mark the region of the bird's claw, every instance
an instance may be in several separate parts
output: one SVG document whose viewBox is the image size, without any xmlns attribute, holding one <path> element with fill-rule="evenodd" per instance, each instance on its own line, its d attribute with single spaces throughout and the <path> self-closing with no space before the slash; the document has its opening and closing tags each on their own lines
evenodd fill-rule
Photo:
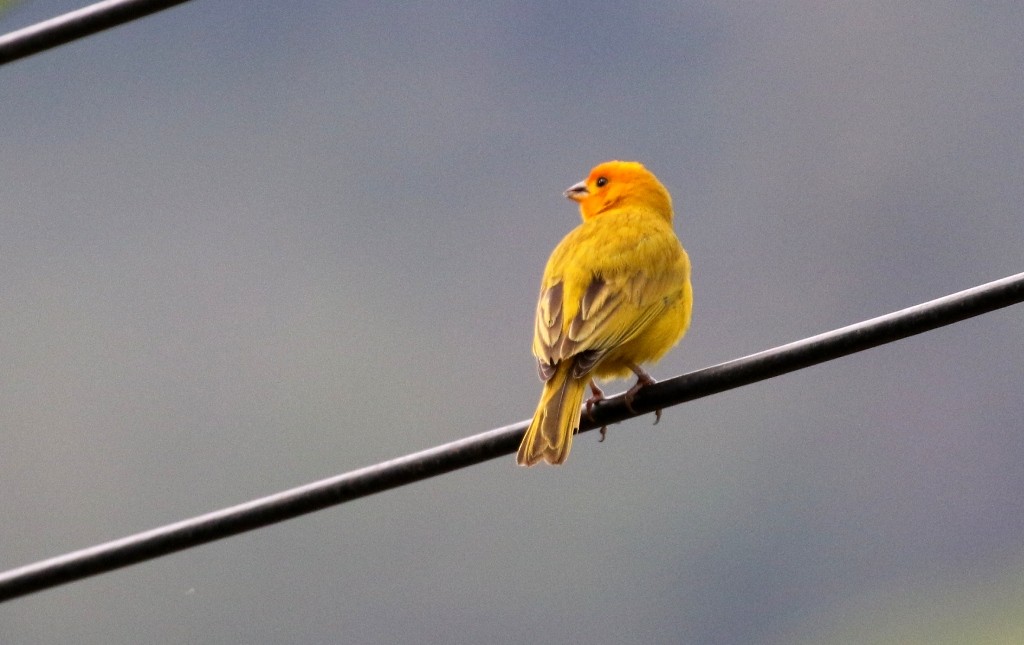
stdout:
<svg viewBox="0 0 1024 645">
<path fill-rule="evenodd" d="M 589 420 L 592 422 L 594 421 L 593 412 L 593 408 L 598 404 L 605 399 L 604 393 L 596 384 L 592 379 L 590 385 L 592 392 L 592 396 L 585 401 L 585 411 Z M 604 434 L 602 431 L 602 441 Z"/>
<path fill-rule="evenodd" d="M 636 383 L 630 388 L 626 392 L 624 396 L 624 404 L 631 413 L 637 414 L 635 409 L 633 408 L 632 403 L 636 396 L 643 388 L 656 383 L 657 381 L 644 372 L 637 373 L 638 378 Z"/>
<path fill-rule="evenodd" d="M 632 407 L 632 403 L 637 393 L 645 387 L 655 384 L 657 381 L 643 370 L 636 366 L 631 366 L 637 377 L 637 382 L 624 394 L 624 404 L 631 413 L 637 414 L 636 410 Z M 660 408 L 655 411 L 655 417 L 654 425 L 657 425 L 661 419 L 662 411 Z"/>
</svg>

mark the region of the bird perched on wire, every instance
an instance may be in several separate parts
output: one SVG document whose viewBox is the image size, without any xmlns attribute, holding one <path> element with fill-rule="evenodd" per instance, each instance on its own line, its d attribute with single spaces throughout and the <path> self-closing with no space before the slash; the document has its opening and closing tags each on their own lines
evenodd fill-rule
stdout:
<svg viewBox="0 0 1024 645">
<path fill-rule="evenodd" d="M 588 413 L 604 396 L 594 379 L 623 378 L 634 372 L 638 382 L 624 396 L 627 407 L 642 387 L 656 382 L 640 365 L 658 360 L 681 340 L 690 322 L 692 301 L 689 260 L 672 227 L 673 214 L 670 194 L 652 173 L 638 162 L 610 161 L 596 166 L 585 180 L 566 189 L 565 196 L 578 203 L 583 222 L 568 234 L 551 253 L 541 283 L 532 348 L 544 386 L 537 410 L 518 450 L 517 463 L 529 467 L 543 460 L 551 464 L 562 464 L 569 454 L 573 435 L 579 427 L 584 394 L 589 383 L 593 394 L 586 402 Z"/>
</svg>

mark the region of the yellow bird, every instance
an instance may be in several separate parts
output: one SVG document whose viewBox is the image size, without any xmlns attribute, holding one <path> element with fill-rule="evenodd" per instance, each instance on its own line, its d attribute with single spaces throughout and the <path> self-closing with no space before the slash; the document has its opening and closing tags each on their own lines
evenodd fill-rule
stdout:
<svg viewBox="0 0 1024 645">
<path fill-rule="evenodd" d="M 517 463 L 529 467 L 543 460 L 551 464 L 563 464 L 569 453 L 573 435 L 578 429 L 585 390 L 589 382 L 594 395 L 586 401 L 587 411 L 604 397 L 594 378 L 620 378 L 636 373 L 637 383 L 627 391 L 625 401 L 628 406 L 642 387 L 656 382 L 640 365 L 658 360 L 680 341 L 690 323 L 692 300 L 689 259 L 672 228 L 673 212 L 669 193 L 653 174 L 638 162 L 610 161 L 596 166 L 585 180 L 565 190 L 565 196 L 579 204 L 583 222 L 560 242 L 548 260 L 541 283 L 532 349 L 544 384 L 538 408 L 518 450 Z"/>
</svg>

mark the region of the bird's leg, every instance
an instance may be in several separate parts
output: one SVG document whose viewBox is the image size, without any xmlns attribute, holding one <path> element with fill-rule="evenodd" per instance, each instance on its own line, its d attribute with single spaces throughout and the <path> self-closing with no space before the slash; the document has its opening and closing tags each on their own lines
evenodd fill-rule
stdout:
<svg viewBox="0 0 1024 645">
<path fill-rule="evenodd" d="M 624 402 L 626 406 L 632 413 L 636 413 L 632 406 L 632 402 L 638 392 L 647 386 L 655 384 L 657 381 L 639 366 L 633 363 L 628 363 L 628 367 L 637 375 L 637 382 L 630 388 L 626 392 L 624 396 Z M 661 418 L 661 409 L 657 409 L 655 412 L 656 417 L 655 424 L 659 422 Z"/>
<path fill-rule="evenodd" d="M 585 401 L 586 412 L 590 421 L 594 421 L 592 411 L 593 407 L 605 399 L 604 392 L 597 385 L 595 380 L 591 379 L 589 384 L 593 395 Z"/>
<path fill-rule="evenodd" d="M 593 407 L 605 399 L 604 392 L 597 385 L 595 380 L 591 379 L 590 382 L 590 387 L 592 391 L 592 396 L 585 401 L 585 405 L 586 413 L 591 422 L 594 420 L 592 411 Z M 607 430 L 607 426 L 602 426 L 600 430 L 600 437 L 599 442 L 603 442 L 605 438 Z"/>
</svg>

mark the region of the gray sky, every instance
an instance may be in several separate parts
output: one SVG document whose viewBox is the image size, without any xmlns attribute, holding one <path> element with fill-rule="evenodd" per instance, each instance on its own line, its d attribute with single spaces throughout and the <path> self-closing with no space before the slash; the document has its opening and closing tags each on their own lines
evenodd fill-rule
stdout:
<svg viewBox="0 0 1024 645">
<path fill-rule="evenodd" d="M 8 569 L 527 418 L 540 392 L 529 348 L 537 285 L 547 254 L 579 218 L 560 192 L 607 158 L 638 159 L 656 173 L 674 195 L 677 229 L 693 260 L 696 298 L 692 331 L 651 373 L 667 377 L 861 320 L 1024 270 L 1024 8 L 1012 2 L 824 5 L 817 3 L 539 3 L 359 7 L 354 3 L 193 3 L 0 69 L 3 151 L 0 157 L 0 518 L 0 569 Z M 291 522 L 0 605 L 0 640 L 5 643 L 352 642 L 825 643 L 952 642 L 1022 633 L 1024 554 L 1023 310 L 1011 308 L 886 347 L 671 409 L 656 429 L 647 417 L 612 427 L 607 442 L 581 436 L 566 467 L 519 469 L 512 456 Z M 26 0 L 0 16 L 4 33 L 78 5 Z"/>
</svg>

